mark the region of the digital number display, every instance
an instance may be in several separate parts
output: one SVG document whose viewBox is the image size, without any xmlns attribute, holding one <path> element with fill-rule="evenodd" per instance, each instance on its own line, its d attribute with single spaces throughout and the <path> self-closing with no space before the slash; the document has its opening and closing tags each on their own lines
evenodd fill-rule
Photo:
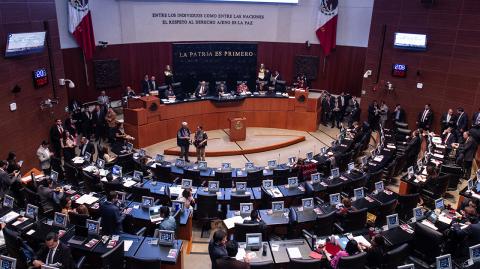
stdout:
<svg viewBox="0 0 480 269">
<path fill-rule="evenodd" d="M 45 68 L 40 68 L 42 69 L 37 69 L 33 71 L 33 80 L 35 88 L 39 88 L 44 86 L 48 84 L 48 78 L 47 69 Z"/>
<path fill-rule="evenodd" d="M 392 76 L 397 77 L 405 78 L 407 74 L 407 66 L 404 64 L 393 64 L 392 71 Z"/>
</svg>

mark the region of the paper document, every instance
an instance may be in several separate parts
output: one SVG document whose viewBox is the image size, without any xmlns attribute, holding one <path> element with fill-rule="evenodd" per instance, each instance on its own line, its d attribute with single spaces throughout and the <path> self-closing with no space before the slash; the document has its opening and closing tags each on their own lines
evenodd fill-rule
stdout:
<svg viewBox="0 0 480 269">
<path fill-rule="evenodd" d="M 136 182 L 132 180 L 128 180 L 124 182 L 123 185 L 125 187 L 130 187 L 136 184 L 138 182 Z"/>
<path fill-rule="evenodd" d="M 237 254 L 235 258 L 240 261 L 243 260 L 246 255 L 246 252 L 244 248 L 238 248 L 238 250 Z"/>
<path fill-rule="evenodd" d="M 0 217 L 0 222 L 8 223 L 12 221 L 12 220 L 17 218 L 21 215 L 16 212 L 12 211 L 11 211 L 5 215 L 1 218 Z"/>
<path fill-rule="evenodd" d="M 298 247 L 294 247 L 290 248 L 287 248 L 287 252 L 288 252 L 290 258 L 293 259 L 297 259 L 302 258 L 302 256 Z"/>
<path fill-rule="evenodd" d="M 133 243 L 133 240 L 124 240 L 124 252 L 128 252 Z"/>
<path fill-rule="evenodd" d="M 365 246 L 369 248 L 370 246 L 371 248 L 371 243 L 367 240 L 361 235 L 359 236 L 355 236 L 354 238 L 358 243 L 362 243 Z"/>
<path fill-rule="evenodd" d="M 234 216 L 234 217 L 223 220 L 223 222 L 227 228 L 228 229 L 232 229 L 235 225 L 235 223 L 243 223 L 243 218 L 240 216 Z"/>
</svg>

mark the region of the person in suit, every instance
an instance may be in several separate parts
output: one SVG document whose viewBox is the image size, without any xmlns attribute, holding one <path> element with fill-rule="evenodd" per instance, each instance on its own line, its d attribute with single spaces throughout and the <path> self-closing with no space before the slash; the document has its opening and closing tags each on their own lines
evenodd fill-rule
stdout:
<svg viewBox="0 0 480 269">
<path fill-rule="evenodd" d="M 452 132 L 452 127 L 448 127 L 441 133 L 442 144 L 446 146 L 447 150 L 447 156 L 450 151 L 451 151 L 452 147 L 452 144 L 456 142 L 456 137 Z"/>
<path fill-rule="evenodd" d="M 149 76 L 147 73 L 144 77 L 144 78 L 141 83 L 141 86 L 142 92 L 145 96 L 146 95 L 150 93 Z"/>
<path fill-rule="evenodd" d="M 271 86 L 275 86 L 277 81 L 280 80 L 282 80 L 280 75 L 279 71 L 274 71 L 273 75 L 270 78 L 270 84 Z"/>
<path fill-rule="evenodd" d="M 122 227 L 125 216 L 121 211 L 117 204 L 118 199 L 116 191 L 112 191 L 107 194 L 107 201 L 101 204 L 100 208 L 101 224 L 103 234 L 108 235 L 119 235 L 122 231 Z"/>
<path fill-rule="evenodd" d="M 190 138 L 191 133 L 189 129 L 188 128 L 188 123 L 186 122 L 182 122 L 182 126 L 181 127 L 177 132 L 177 144 L 180 148 L 181 149 L 181 153 L 180 158 L 184 158 L 186 162 L 189 162 L 188 156 L 189 152 Z"/>
<path fill-rule="evenodd" d="M 266 69 L 264 64 L 262 63 L 261 62 L 258 72 L 257 80 L 260 81 L 267 81 L 267 69 Z"/>
<path fill-rule="evenodd" d="M 95 153 L 95 147 L 87 138 L 83 136 L 80 141 L 80 145 L 79 147 L 80 151 L 80 155 L 81 157 L 85 156 L 86 151 L 87 152 L 91 154 L 91 160 L 89 161 L 93 161 L 93 156 Z"/>
<path fill-rule="evenodd" d="M 382 100 L 379 109 L 380 109 L 379 112 L 380 119 L 379 121 L 382 128 L 385 128 L 385 125 L 387 121 L 388 117 L 388 107 L 385 102 L 385 101 Z"/>
<path fill-rule="evenodd" d="M 226 248 L 227 238 L 227 234 L 224 230 L 220 229 L 216 231 L 215 232 L 208 246 L 208 250 L 212 266 L 212 269 L 217 269 L 217 260 L 221 258 L 227 257 L 228 255 Z"/>
<path fill-rule="evenodd" d="M 237 242 L 233 240 L 226 242 L 226 246 L 227 256 L 217 259 L 217 269 L 248 269 L 250 268 L 248 255 L 244 257 L 244 261 L 240 261 L 236 259 L 236 254 L 237 256 L 239 246 Z"/>
<path fill-rule="evenodd" d="M 221 97 L 226 96 L 228 93 L 226 85 L 224 83 L 220 83 L 217 87 L 217 92 L 216 96 Z"/>
<path fill-rule="evenodd" d="M 343 92 L 341 92 L 341 93 L 337 98 L 338 101 L 340 105 L 341 109 L 341 116 L 340 114 L 341 119 L 340 119 L 342 122 L 349 104 L 349 99 L 350 97 Z"/>
<path fill-rule="evenodd" d="M 160 209 L 160 215 L 163 219 L 159 224 L 159 226 L 158 226 L 160 230 L 176 231 L 176 222 L 173 216 L 170 215 L 170 210 L 168 206 L 162 206 Z"/>
<path fill-rule="evenodd" d="M 468 117 L 463 108 L 462 107 L 458 107 L 460 108 L 457 108 L 457 115 L 455 124 L 456 126 L 457 131 L 459 135 L 460 136 L 456 138 L 458 139 L 463 133 L 463 132 L 467 130 L 468 122 Z"/>
<path fill-rule="evenodd" d="M 396 122 L 405 122 L 405 112 L 403 108 L 402 108 L 400 104 L 397 104 L 395 107 L 395 109 L 392 114 L 392 119 Z"/>
<path fill-rule="evenodd" d="M 80 133 L 89 138 L 91 137 L 93 128 L 92 126 L 93 122 L 92 124 L 93 113 L 92 112 L 86 104 L 82 110 L 81 115 Z"/>
<path fill-rule="evenodd" d="M 442 132 L 449 127 L 451 127 L 455 126 L 456 120 L 456 118 L 454 114 L 453 113 L 453 109 L 449 108 L 447 112 L 442 115 L 440 122 L 441 126 L 441 130 Z"/>
<path fill-rule="evenodd" d="M 472 118 L 472 126 L 479 126 L 480 124 L 480 108 L 479 111 L 475 112 Z"/>
<path fill-rule="evenodd" d="M 107 96 L 105 91 L 101 91 L 100 96 L 98 96 L 97 101 L 97 103 L 101 106 L 103 110 L 107 110 L 110 104 L 110 98 Z"/>
<path fill-rule="evenodd" d="M 21 168 L 22 164 L 23 163 L 15 161 L 17 160 L 15 152 L 12 151 L 8 153 L 7 158 L 6 160 L 8 165 L 6 170 L 9 174 L 14 172 L 15 171 L 19 171 Z"/>
<path fill-rule="evenodd" d="M 73 268 L 73 258 L 70 251 L 69 247 L 60 241 L 57 233 L 51 232 L 46 235 L 45 241 L 45 245 L 40 249 L 32 263 L 35 268 L 39 268 L 43 265 L 47 265 L 61 269 L 69 269 Z"/>
<path fill-rule="evenodd" d="M 148 83 L 149 83 L 149 90 L 152 91 L 156 91 L 158 89 L 159 85 L 157 84 L 155 76 L 151 76 L 151 77 Z"/>
<path fill-rule="evenodd" d="M 331 128 L 334 128 L 335 124 L 336 126 L 336 127 L 340 129 L 341 115 L 341 109 L 342 109 L 338 99 L 334 97 L 333 96 L 333 100 L 330 104 L 331 118 L 332 123 Z"/>
<path fill-rule="evenodd" d="M 62 201 L 64 197 L 64 193 L 62 189 L 63 188 L 57 187 L 57 188 L 54 186 L 55 182 L 49 178 L 45 180 L 41 182 L 43 183 L 39 185 L 37 190 L 37 194 L 39 195 L 41 203 L 43 204 L 44 209 L 50 210 L 51 209 L 55 211 L 56 209 L 60 210 L 61 201 Z"/>
<path fill-rule="evenodd" d="M 135 91 L 130 87 L 132 86 L 126 86 L 125 93 L 124 92 L 124 97 L 128 99 L 129 98 L 135 97 L 136 95 Z"/>
<path fill-rule="evenodd" d="M 324 126 L 327 126 L 330 118 L 330 97 L 328 93 L 323 93 L 322 95 L 322 99 L 321 103 L 322 107 L 322 122 Z"/>
<path fill-rule="evenodd" d="M 349 110 L 350 112 L 348 120 L 348 127 L 352 127 L 352 126 L 354 122 L 358 122 L 360 119 L 360 115 L 361 111 L 359 103 L 357 99 L 358 98 L 354 96 L 350 99 L 349 104 L 350 108 Z"/>
<path fill-rule="evenodd" d="M 166 65 L 164 72 L 164 80 L 166 85 L 172 85 L 170 84 L 174 83 L 174 75 L 172 69 L 170 65 Z"/>
<path fill-rule="evenodd" d="M 75 157 L 76 139 L 67 129 L 63 134 L 63 136 L 61 141 L 61 145 L 63 150 L 64 162 L 69 162 Z"/>
<path fill-rule="evenodd" d="M 426 130 L 430 130 L 433 120 L 433 111 L 431 110 L 431 106 L 430 104 L 426 104 L 423 111 L 418 114 L 417 122 L 416 123 L 418 128 L 421 128 Z"/>
<path fill-rule="evenodd" d="M 463 229 L 459 229 L 460 234 L 466 236 L 467 246 L 472 246 L 476 245 L 480 243 L 480 222 L 476 222 L 478 223 L 470 223 L 467 227 Z"/>
<path fill-rule="evenodd" d="M 380 117 L 379 112 L 380 110 L 378 104 L 376 100 L 374 100 L 370 105 L 368 108 L 368 122 L 372 130 L 374 131 L 378 130 L 378 125 Z"/>
<path fill-rule="evenodd" d="M 96 140 L 100 142 L 101 140 L 105 138 L 106 122 L 106 111 L 102 109 L 103 108 L 99 105 L 95 105 L 95 109 L 92 113 L 92 125 L 93 131 L 95 135 Z"/>
<path fill-rule="evenodd" d="M 63 135 L 64 130 L 61 119 L 56 119 L 55 121 L 55 125 L 53 125 L 50 129 L 50 140 L 53 147 L 54 152 L 54 156 L 57 158 L 61 158 L 61 139 Z"/>
<path fill-rule="evenodd" d="M 206 85 L 206 81 L 200 81 L 195 91 L 195 94 L 196 98 L 200 98 L 208 95 L 209 89 L 210 88 Z"/>
<path fill-rule="evenodd" d="M 469 179 L 471 174 L 471 169 L 473 160 L 475 157 L 476 152 L 477 148 L 477 144 L 475 140 L 471 137 L 469 132 L 465 131 L 463 134 L 463 143 L 459 145 L 457 143 L 456 148 L 458 148 L 459 152 L 457 159 L 457 164 L 462 166 L 464 170 L 464 178 Z"/>
<path fill-rule="evenodd" d="M 37 150 L 36 154 L 38 159 L 39 159 L 39 165 L 42 170 L 43 170 L 44 174 L 48 174 L 50 173 L 51 163 L 51 158 L 54 154 L 49 150 L 48 146 L 48 142 L 44 140 L 41 144 Z"/>
<path fill-rule="evenodd" d="M 0 163 L 0 194 L 2 198 L 8 191 L 9 191 L 11 186 L 16 182 L 20 182 L 20 173 L 19 171 L 15 171 L 10 174 L 6 172 L 8 164 L 5 160 L 1 160 Z"/>
<path fill-rule="evenodd" d="M 420 153 L 422 141 L 421 139 L 419 130 L 414 130 L 412 133 L 411 137 L 407 144 L 407 149 L 404 151 L 408 153 L 407 160 L 407 167 L 412 165 L 416 162 L 418 158 L 418 154 Z"/>
</svg>

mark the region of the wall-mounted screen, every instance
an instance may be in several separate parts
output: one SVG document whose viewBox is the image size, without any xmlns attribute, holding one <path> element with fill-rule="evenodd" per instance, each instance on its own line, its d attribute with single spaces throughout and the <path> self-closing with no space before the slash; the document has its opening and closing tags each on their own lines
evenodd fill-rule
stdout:
<svg viewBox="0 0 480 269">
<path fill-rule="evenodd" d="M 427 36 L 424 34 L 399 33 L 398 33 L 398 31 L 395 35 L 394 42 L 394 46 L 395 48 L 411 50 L 426 50 L 427 46 Z"/>
<path fill-rule="evenodd" d="M 396 77 L 400 77 L 402 78 L 406 77 L 407 73 L 407 66 L 404 64 L 393 64 L 392 69 L 392 76 Z"/>
<path fill-rule="evenodd" d="M 7 44 L 6 48 L 5 57 L 11 57 L 36 53 L 40 53 L 44 50 L 45 42 L 46 32 L 41 32 L 17 33 L 12 33 L 8 34 Z"/>
</svg>

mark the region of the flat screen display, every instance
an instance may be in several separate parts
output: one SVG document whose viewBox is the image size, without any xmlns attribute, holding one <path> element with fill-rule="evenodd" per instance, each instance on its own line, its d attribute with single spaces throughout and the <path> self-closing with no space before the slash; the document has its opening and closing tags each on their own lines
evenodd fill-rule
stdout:
<svg viewBox="0 0 480 269">
<path fill-rule="evenodd" d="M 427 36 L 424 34 L 399 33 L 398 33 L 399 32 L 395 33 L 394 42 L 394 48 L 413 50 L 426 50 L 427 46 Z"/>
<path fill-rule="evenodd" d="M 16 56 L 32 54 L 36 53 L 40 53 L 44 50 L 45 42 L 46 32 L 41 32 L 17 33 L 12 33 L 8 34 L 7 40 L 7 44 L 6 48 L 5 57 L 12 57 Z"/>
<path fill-rule="evenodd" d="M 286 4 L 298 4 L 299 2 L 299 0 L 199 0 L 197 1 L 214 2 L 237 2 L 256 3 L 267 3 Z"/>
</svg>

